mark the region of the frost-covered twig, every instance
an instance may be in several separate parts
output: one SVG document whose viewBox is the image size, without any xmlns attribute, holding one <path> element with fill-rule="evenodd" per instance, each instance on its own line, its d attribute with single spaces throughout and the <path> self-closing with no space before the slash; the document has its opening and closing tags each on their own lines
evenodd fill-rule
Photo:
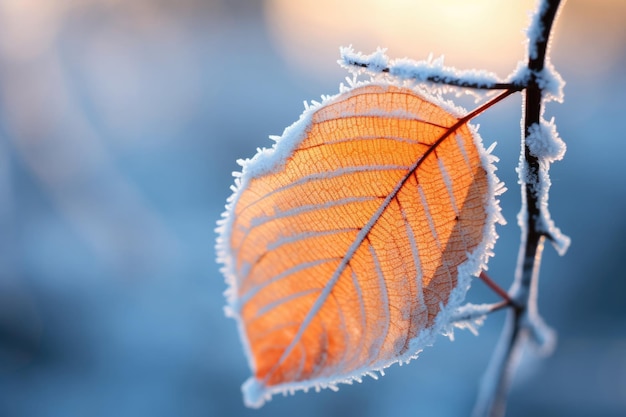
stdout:
<svg viewBox="0 0 626 417">
<path fill-rule="evenodd" d="M 501 81 L 495 74 L 482 70 L 460 70 L 443 65 L 443 58 L 435 59 L 431 58 L 421 61 L 415 61 L 408 59 L 389 60 L 385 53 L 385 49 L 380 49 L 369 55 L 356 52 L 350 47 L 340 48 L 341 58 L 338 63 L 352 72 L 367 72 L 373 75 L 384 73 L 391 75 L 396 79 L 409 80 L 471 89 L 490 90 L 508 90 L 519 91 L 524 88 L 527 78 L 521 77 L 514 77 L 509 81 Z"/>
<path fill-rule="evenodd" d="M 495 417 L 504 415 L 508 390 L 523 346 L 529 338 L 540 344 L 544 343 L 548 351 L 554 344 L 553 334 L 537 314 L 537 289 L 542 252 L 545 238 L 549 237 L 562 255 L 570 241 L 552 224 L 547 209 L 547 192 L 550 184 L 548 174 L 549 163 L 563 156 L 564 146 L 552 128 L 548 129 L 542 117 L 544 103 L 560 95 L 547 89 L 546 79 L 542 78 L 546 68 L 551 69 L 546 54 L 551 29 L 559 8 L 560 0 L 541 0 L 528 32 L 528 59 L 526 71 L 528 81 L 524 90 L 525 94 L 523 144 L 519 170 L 523 204 L 519 217 L 520 226 L 522 230 L 521 247 L 514 283 L 509 292 L 510 297 L 515 301 L 515 308 L 509 310 L 506 325 L 483 381 L 473 416 L 478 417 Z"/>
<path fill-rule="evenodd" d="M 475 325 L 482 325 L 482 323 L 488 314 L 492 313 L 510 305 L 506 300 L 501 302 L 488 304 L 474 304 L 468 303 L 459 307 L 454 311 L 449 320 L 455 327 L 464 328 L 468 328 L 473 331 Z"/>
</svg>

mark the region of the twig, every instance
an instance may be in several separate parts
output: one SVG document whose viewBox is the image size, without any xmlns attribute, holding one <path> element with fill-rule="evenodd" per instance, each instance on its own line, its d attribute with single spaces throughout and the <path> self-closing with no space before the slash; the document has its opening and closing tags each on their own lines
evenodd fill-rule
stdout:
<svg viewBox="0 0 626 417">
<path fill-rule="evenodd" d="M 428 83 L 468 89 L 487 90 L 507 90 L 513 92 L 520 91 L 527 87 L 528 78 L 522 77 L 515 77 L 511 80 L 506 82 L 500 81 L 496 75 L 487 71 L 465 70 L 465 71 L 450 67 L 444 67 L 442 58 L 433 61 L 432 57 L 425 61 L 400 60 L 390 61 L 386 55 L 384 49 L 380 49 L 369 55 L 365 55 L 356 52 L 350 47 L 345 47 L 341 49 L 341 57 L 339 63 L 353 73 L 364 71 L 374 76 L 381 74 L 389 74 L 395 79 L 410 80 L 422 83 Z"/>
<path fill-rule="evenodd" d="M 542 111 L 542 99 L 543 91 L 537 80 L 537 76 L 544 68 L 548 43 L 551 29 L 559 8 L 560 0 L 545 0 L 540 3 L 534 23 L 536 32 L 529 38 L 529 55 L 527 67 L 530 75 L 524 94 L 524 131 L 523 166 L 524 174 L 519 173 L 522 180 L 522 198 L 524 202 L 520 215 L 526 221 L 521 223 L 522 228 L 521 247 L 514 283 L 509 293 L 518 307 L 509 310 L 505 327 L 483 380 L 473 415 L 477 417 L 496 417 L 503 416 L 506 408 L 506 399 L 521 349 L 528 337 L 532 326 L 528 326 L 537 316 L 537 286 L 545 233 L 542 229 L 540 200 L 541 186 L 539 173 L 541 168 L 539 159 L 530 152 L 525 140 L 529 136 L 531 126 L 540 122 Z"/>
<path fill-rule="evenodd" d="M 479 277 L 487 286 L 504 300 L 504 306 L 511 306 L 517 309 L 517 305 L 513 299 L 509 295 L 506 291 L 505 291 L 498 285 L 487 275 L 485 271 L 481 271 Z"/>
<path fill-rule="evenodd" d="M 470 81 L 461 77 L 457 78 L 448 77 L 444 77 L 434 74 L 420 79 L 416 81 L 425 82 L 431 82 L 437 84 L 449 85 L 449 86 L 455 87 L 490 90 L 506 90 L 521 91 L 525 86 L 525 84 L 501 82 L 484 84 Z M 344 61 L 344 64 L 365 69 L 370 69 L 370 65 L 368 63 L 355 61 Z M 391 69 L 389 67 L 385 67 L 376 71 L 377 72 L 390 73 Z"/>
</svg>

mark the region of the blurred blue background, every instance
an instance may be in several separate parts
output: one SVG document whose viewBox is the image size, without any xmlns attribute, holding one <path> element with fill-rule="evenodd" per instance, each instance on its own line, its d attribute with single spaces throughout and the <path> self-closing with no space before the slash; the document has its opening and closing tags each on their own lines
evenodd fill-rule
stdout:
<svg viewBox="0 0 626 417">
<path fill-rule="evenodd" d="M 239 387 L 249 374 L 234 322 L 223 315 L 225 285 L 214 259 L 214 227 L 230 191 L 236 158 L 251 157 L 258 146 L 269 146 L 268 134 L 279 134 L 303 111 L 302 101 L 334 93 L 347 74 L 335 64 L 339 46 L 349 44 L 365 52 L 387 45 L 391 57 L 427 58 L 429 52 L 446 53 L 446 62 L 461 68 L 483 67 L 505 77 L 523 57 L 523 34 L 532 0 L 503 8 L 494 1 L 415 1 L 317 2 L 222 0 L 83 0 L 0 0 L 0 417 L 145 416 L 460 416 L 469 414 L 478 385 L 502 326 L 503 313 L 491 315 L 477 337 L 459 330 L 454 344 L 443 338 L 408 366 L 390 368 L 384 378 L 329 391 L 276 398 L 259 411 L 244 408 Z M 550 103 L 545 116 L 554 117 L 568 149 L 565 159 L 552 165 L 551 216 L 574 243 L 563 259 L 547 246 L 540 285 L 540 308 L 546 321 L 558 331 L 559 341 L 554 355 L 544 360 L 525 359 L 510 396 L 508 416 L 626 416 L 626 273 L 620 263 L 626 255 L 626 136 L 621 122 L 626 108 L 626 7 L 623 1 L 569 0 L 556 29 L 552 60 L 566 81 L 564 104 Z M 499 174 L 510 190 L 501 199 L 508 226 L 498 228 L 501 235 L 489 273 L 506 288 L 512 280 L 520 234 L 515 219 L 520 202 L 515 169 L 519 156 L 519 94 L 478 119 L 485 143 L 498 142 Z M 471 302 L 496 301 L 478 281 L 468 295 Z"/>
</svg>

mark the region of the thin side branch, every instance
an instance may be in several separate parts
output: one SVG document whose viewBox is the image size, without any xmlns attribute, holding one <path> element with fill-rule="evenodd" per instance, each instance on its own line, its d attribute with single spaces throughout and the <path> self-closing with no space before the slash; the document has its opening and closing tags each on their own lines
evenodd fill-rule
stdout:
<svg viewBox="0 0 626 417">
<path fill-rule="evenodd" d="M 503 82 L 489 83 L 479 83 L 470 81 L 462 78 L 444 77 L 435 74 L 423 77 L 408 77 L 405 79 L 414 79 L 415 81 L 426 82 L 430 82 L 455 87 L 488 90 L 505 90 L 520 91 L 525 88 L 525 84 Z M 352 66 L 365 69 L 372 69 L 370 64 L 362 62 L 354 61 L 348 62 L 344 61 L 346 65 Z M 375 68 L 376 72 L 390 73 L 392 71 L 388 66 L 381 69 Z"/>
<path fill-rule="evenodd" d="M 351 47 L 345 47 L 340 50 L 341 55 L 340 64 L 352 72 L 366 71 L 372 75 L 383 74 L 389 74 L 396 79 L 409 80 L 424 83 L 428 83 L 468 89 L 487 90 L 507 90 L 515 92 L 523 90 L 527 85 L 528 77 L 515 77 L 512 81 L 503 82 L 494 74 L 486 71 L 468 70 L 461 70 L 443 66 L 443 58 L 420 61 L 414 61 L 406 59 L 391 61 L 385 54 L 385 49 L 379 49 L 368 56 L 354 51 Z"/>
</svg>

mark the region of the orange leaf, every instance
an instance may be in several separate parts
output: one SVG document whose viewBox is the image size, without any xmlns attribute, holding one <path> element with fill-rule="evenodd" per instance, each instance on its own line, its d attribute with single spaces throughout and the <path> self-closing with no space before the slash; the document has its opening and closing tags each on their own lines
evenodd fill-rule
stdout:
<svg viewBox="0 0 626 417">
<path fill-rule="evenodd" d="M 444 110 L 443 105 L 408 88 L 382 84 L 365 84 L 339 94 L 308 110 L 284 134 L 272 149 L 261 150 L 256 157 L 243 163 L 244 167 L 219 229 L 218 255 L 228 282 L 229 315 L 236 317 L 253 375 L 244 386 L 245 404 L 259 408 L 273 393 L 332 386 L 339 382 L 349 382 L 399 361 L 409 362 L 441 332 L 450 331 L 449 315 L 463 300 L 471 276 L 483 269 L 496 237 L 493 224 L 500 219 L 495 196 L 499 187 L 489 155 L 484 150 L 477 134 L 465 119 Z"/>
</svg>

